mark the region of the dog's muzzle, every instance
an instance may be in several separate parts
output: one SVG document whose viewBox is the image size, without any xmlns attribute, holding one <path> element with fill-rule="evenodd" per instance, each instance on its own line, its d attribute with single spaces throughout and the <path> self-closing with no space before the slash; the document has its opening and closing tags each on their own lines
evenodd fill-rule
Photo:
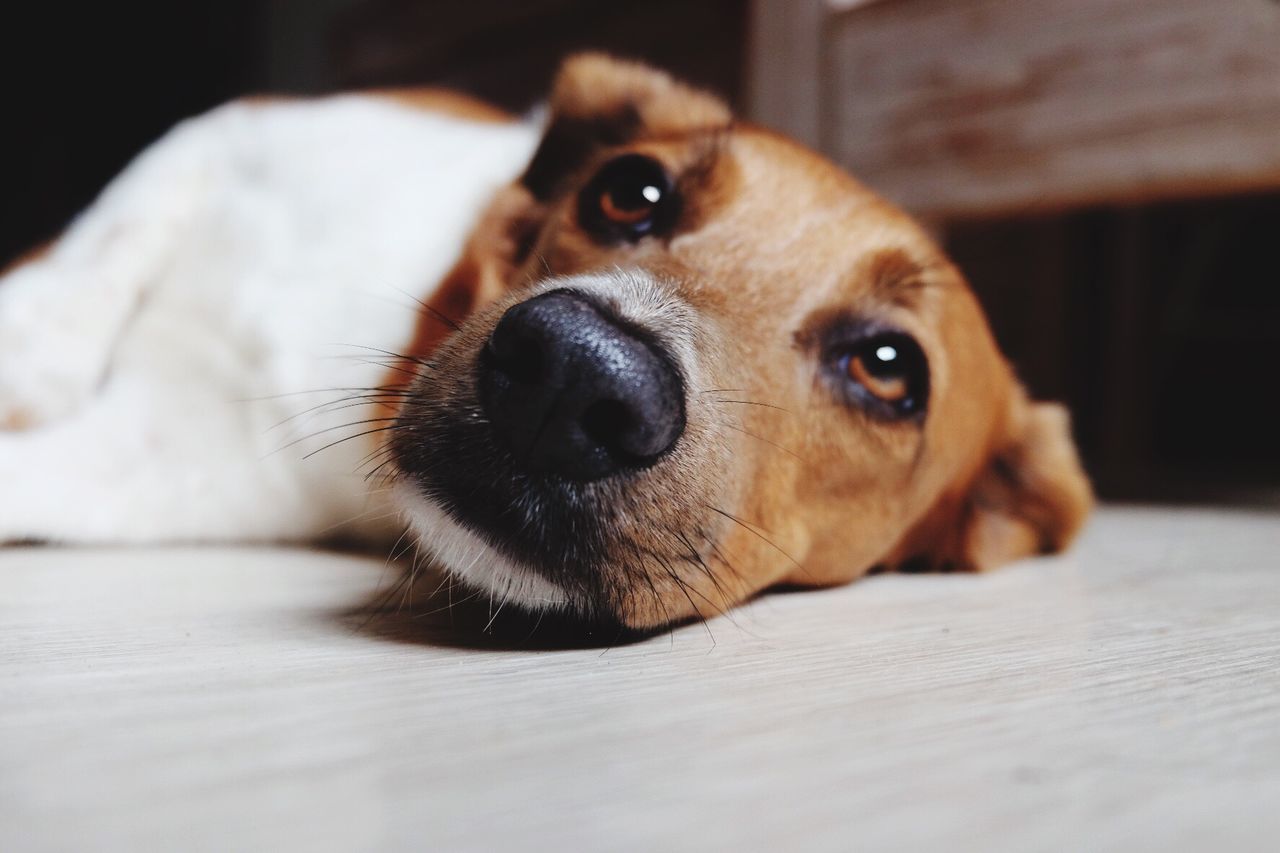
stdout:
<svg viewBox="0 0 1280 853">
<path fill-rule="evenodd" d="M 587 295 L 571 290 L 553 290 L 513 306 L 501 317 L 479 359 L 478 398 L 499 443 L 511 453 L 517 465 L 534 475 L 559 477 L 583 483 L 650 466 L 674 445 L 685 427 L 684 392 L 680 374 L 659 346 L 609 315 Z"/>
<path fill-rule="evenodd" d="M 715 491 L 719 484 L 692 474 L 690 460 L 709 460 L 721 443 L 709 443 L 706 422 L 687 389 L 706 383 L 695 347 L 696 319 L 690 307 L 643 272 L 562 278 L 539 285 L 525 300 L 475 316 L 437 351 L 431 365 L 419 373 L 402 407 L 390 446 L 398 473 L 398 497 L 423 543 L 453 574 L 499 598 L 529 609 L 556 608 L 594 619 L 615 619 L 638 589 L 653 590 L 649 562 L 683 546 L 675 531 L 701 542 L 696 516 L 702 504 L 724 501 Z"/>
</svg>

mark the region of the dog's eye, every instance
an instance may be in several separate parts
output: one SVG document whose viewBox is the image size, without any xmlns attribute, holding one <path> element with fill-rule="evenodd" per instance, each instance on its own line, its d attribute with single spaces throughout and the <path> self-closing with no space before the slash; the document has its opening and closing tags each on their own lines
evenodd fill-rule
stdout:
<svg viewBox="0 0 1280 853">
<path fill-rule="evenodd" d="M 914 339 L 902 332 L 877 332 L 836 348 L 835 365 L 847 390 L 854 400 L 875 414 L 891 418 L 905 418 L 923 411 L 927 401 L 929 380 L 928 365 L 925 355 Z"/>
<path fill-rule="evenodd" d="M 598 238 L 609 241 L 634 241 L 651 234 L 659 233 L 672 225 L 678 212 L 678 203 L 672 182 L 666 171 L 657 161 L 643 155 L 629 154 L 616 158 L 605 165 L 587 185 L 579 197 L 579 221 L 583 227 Z"/>
</svg>

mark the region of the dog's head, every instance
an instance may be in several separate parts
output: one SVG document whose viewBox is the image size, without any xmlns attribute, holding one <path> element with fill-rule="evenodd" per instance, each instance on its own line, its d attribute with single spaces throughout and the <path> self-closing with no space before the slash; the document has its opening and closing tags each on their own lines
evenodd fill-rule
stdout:
<svg viewBox="0 0 1280 853">
<path fill-rule="evenodd" d="M 917 225 L 827 161 L 779 135 L 734 121 L 723 103 L 647 68 L 589 54 L 569 61 L 556 82 L 546 134 L 521 180 L 501 193 L 476 231 L 449 285 L 479 305 L 459 330 L 436 347 L 409 390 L 392 444 L 402 500 L 426 547 L 463 580 L 525 608 L 561 608 L 639 628 L 715 614 L 774 584 L 818 585 L 848 581 L 877 566 L 920 565 L 977 569 L 1065 544 L 1081 523 L 1091 501 L 1060 407 L 1030 403 L 999 352 L 978 305 L 961 276 Z"/>
</svg>

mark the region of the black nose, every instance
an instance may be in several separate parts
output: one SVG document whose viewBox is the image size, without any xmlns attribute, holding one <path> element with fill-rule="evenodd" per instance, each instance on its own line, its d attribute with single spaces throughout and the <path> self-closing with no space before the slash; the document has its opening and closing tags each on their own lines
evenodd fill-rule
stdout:
<svg viewBox="0 0 1280 853">
<path fill-rule="evenodd" d="M 586 296 L 561 289 L 540 295 L 510 308 L 497 325 L 480 360 L 480 400 L 496 434 L 527 470 L 586 482 L 649 465 L 672 446 L 683 431 L 685 419 L 681 378 L 666 357 L 653 345 L 606 316 Z"/>
</svg>

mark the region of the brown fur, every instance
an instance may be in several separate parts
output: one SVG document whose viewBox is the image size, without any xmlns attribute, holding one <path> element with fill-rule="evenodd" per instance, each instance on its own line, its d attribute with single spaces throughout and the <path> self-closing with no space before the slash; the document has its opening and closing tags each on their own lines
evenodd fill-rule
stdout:
<svg viewBox="0 0 1280 853">
<path fill-rule="evenodd" d="M 555 85 L 549 130 L 524 179 L 499 195 L 432 305 L 455 318 L 471 316 L 458 336 L 429 319 L 414 344 L 414 355 L 436 354 L 442 378 L 421 377 L 403 417 L 436 416 L 474 397 L 470 366 L 501 313 L 546 277 L 622 267 L 642 269 L 662 279 L 696 318 L 693 341 L 711 385 L 689 389 L 689 428 L 681 449 L 624 492 L 610 491 L 600 505 L 616 535 L 618 570 L 606 580 L 612 614 L 633 627 L 653 626 L 691 615 L 711 616 L 774 584 L 820 585 L 847 582 L 880 565 L 982 570 L 1030 554 L 1064 548 L 1081 525 L 1092 501 L 1061 407 L 1030 402 L 993 340 L 981 309 L 960 274 L 919 226 L 824 159 L 773 132 L 733 121 L 724 104 L 648 68 L 591 55 L 568 61 Z M 933 383 L 927 415 L 921 423 L 881 422 L 834 400 L 816 371 L 818 339 L 834 318 L 850 314 L 880 318 L 914 335 L 928 355 Z M 583 233 L 575 221 L 574 193 L 604 160 L 624 151 L 644 152 L 666 164 L 688 202 L 675 237 L 631 246 L 602 246 Z"/>
</svg>

